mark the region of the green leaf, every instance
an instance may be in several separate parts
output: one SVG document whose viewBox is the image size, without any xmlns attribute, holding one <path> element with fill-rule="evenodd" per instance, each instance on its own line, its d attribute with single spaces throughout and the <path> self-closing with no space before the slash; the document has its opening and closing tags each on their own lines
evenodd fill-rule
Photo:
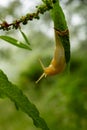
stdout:
<svg viewBox="0 0 87 130">
<path fill-rule="evenodd" d="M 30 50 L 32 49 L 28 46 L 17 40 L 16 39 L 9 36 L 7 36 L 1 35 L 0 38 L 1 39 L 7 42 L 20 48 L 22 48 Z"/>
<path fill-rule="evenodd" d="M 42 130 L 49 130 L 49 128 L 48 128 L 46 123 L 43 118 L 42 119 L 39 115 L 39 112 L 34 104 L 31 103 L 27 97 L 23 94 L 22 90 L 21 90 L 15 85 L 10 82 L 9 83 L 7 76 L 2 72 L 4 71 L 0 70 L 0 94 L 1 92 L 3 96 L 4 95 L 9 98 L 16 104 L 17 108 L 19 108 L 24 112 L 30 117 L 33 119 L 33 122 L 36 127 L 42 128 Z"/>
<path fill-rule="evenodd" d="M 55 29 L 61 31 L 59 32 L 63 31 L 68 30 L 68 28 L 65 16 L 62 8 L 61 8 L 59 0 L 57 0 L 56 3 L 53 4 L 53 7 L 51 11 L 50 10 L 50 14 L 54 23 L 54 27 Z M 68 64 L 70 60 L 70 40 L 68 32 L 67 35 L 59 36 L 62 44 L 64 48 L 65 54 L 66 63 Z M 57 35 L 56 39 L 58 37 Z"/>
<path fill-rule="evenodd" d="M 24 32 L 20 29 L 19 29 L 26 43 L 26 44 L 30 45 L 30 43 L 27 37 Z"/>
</svg>

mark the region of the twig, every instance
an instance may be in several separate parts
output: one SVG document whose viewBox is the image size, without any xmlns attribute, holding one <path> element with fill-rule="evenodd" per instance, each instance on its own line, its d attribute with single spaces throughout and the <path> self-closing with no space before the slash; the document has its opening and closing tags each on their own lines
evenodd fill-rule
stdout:
<svg viewBox="0 0 87 130">
<path fill-rule="evenodd" d="M 51 10 L 54 2 L 55 4 L 56 0 L 41 0 L 45 3 L 43 4 L 35 7 L 37 8 L 37 9 L 35 13 L 28 13 L 24 16 L 20 17 L 21 18 L 17 19 L 11 23 L 9 23 L 6 21 L 5 20 L 1 23 L 0 24 L 0 30 L 6 31 L 4 30 L 8 31 L 12 29 L 18 29 L 19 28 L 21 23 L 24 25 L 25 25 L 29 22 L 27 21 L 30 21 L 34 19 L 39 19 L 40 18 L 39 14 L 44 14 L 45 12 L 50 10 L 50 8 Z"/>
</svg>

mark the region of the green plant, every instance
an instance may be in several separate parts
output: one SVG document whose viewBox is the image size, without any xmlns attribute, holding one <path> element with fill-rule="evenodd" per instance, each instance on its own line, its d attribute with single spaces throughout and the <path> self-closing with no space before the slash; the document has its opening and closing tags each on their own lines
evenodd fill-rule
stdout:
<svg viewBox="0 0 87 130">
<path fill-rule="evenodd" d="M 21 29 L 21 22 L 24 26 L 25 25 L 27 24 L 29 20 L 33 20 L 33 18 L 38 19 L 39 19 L 39 14 L 44 14 L 44 12 L 49 11 L 53 20 L 54 24 L 54 29 L 58 29 L 56 30 L 60 32 L 59 33 L 63 32 L 68 29 L 64 14 L 61 7 L 60 8 L 59 1 L 57 0 L 42 0 L 44 4 L 37 6 L 37 10 L 36 13 L 29 14 L 25 14 L 27 15 L 22 17 L 18 20 L 13 21 L 15 22 L 9 24 L 7 21 L 0 23 L 0 29 L 8 31 L 12 29 L 19 29 L 25 41 L 25 43 L 23 43 L 16 39 L 9 36 L 7 36 L 1 35 L 0 38 L 1 39 L 5 41 L 18 47 L 26 49 L 31 50 L 29 41 L 28 41 L 27 37 L 23 31 Z M 29 100 L 18 87 L 10 82 L 7 77 L 3 72 L 4 71 L 0 70 L 0 97 L 7 97 L 11 99 L 15 104 L 16 108 L 19 109 L 19 108 L 30 116 L 33 120 L 35 126 L 41 128 L 43 129 L 41 130 L 49 130 L 49 129 L 45 121 L 39 116 L 39 112 L 34 104 L 32 104 Z M 65 56 L 66 62 L 68 65 L 70 58 L 70 46 L 69 39 L 69 35 L 68 33 L 65 35 L 60 35 L 59 37 L 63 46 L 63 47 L 65 51 Z"/>
</svg>

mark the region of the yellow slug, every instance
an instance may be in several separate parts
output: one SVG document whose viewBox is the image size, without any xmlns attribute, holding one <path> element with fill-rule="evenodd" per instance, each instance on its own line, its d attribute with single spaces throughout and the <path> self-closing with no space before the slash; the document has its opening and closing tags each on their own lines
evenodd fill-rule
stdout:
<svg viewBox="0 0 87 130">
<path fill-rule="evenodd" d="M 44 76 L 46 76 L 44 77 L 49 76 L 61 73 L 64 69 L 65 69 L 66 65 L 65 53 L 64 48 L 62 44 L 59 36 L 62 35 L 62 36 L 67 34 L 68 30 L 63 31 L 59 31 L 55 29 L 54 28 L 55 34 L 56 48 L 55 49 L 54 56 L 49 66 L 48 67 L 44 67 L 43 63 L 42 63 L 40 59 L 40 63 L 44 71 L 42 75 L 40 77 L 36 82 L 37 84 Z"/>
</svg>

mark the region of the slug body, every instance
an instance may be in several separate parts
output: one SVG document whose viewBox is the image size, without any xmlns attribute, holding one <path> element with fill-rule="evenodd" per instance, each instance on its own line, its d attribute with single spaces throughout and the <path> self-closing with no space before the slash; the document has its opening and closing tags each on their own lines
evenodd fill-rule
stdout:
<svg viewBox="0 0 87 130">
<path fill-rule="evenodd" d="M 55 29 L 55 34 L 56 46 L 53 59 L 52 59 L 51 63 L 48 67 L 44 68 L 44 72 L 46 76 L 49 75 L 54 75 L 59 73 L 63 71 L 66 65 L 65 56 L 65 54 L 63 46 L 59 37 L 56 30 Z"/>
<path fill-rule="evenodd" d="M 56 46 L 53 59 L 52 60 L 49 66 L 48 67 L 44 67 L 43 63 L 42 63 L 40 59 L 40 63 L 44 71 L 44 72 L 41 76 L 36 82 L 37 84 L 44 76 L 46 76 L 44 77 L 49 76 L 61 73 L 65 68 L 66 65 L 65 54 L 64 48 L 61 42 L 61 40 L 59 36 L 59 32 L 62 36 L 62 32 L 60 32 L 55 29 L 54 32 L 55 30 L 55 36 Z"/>
</svg>

